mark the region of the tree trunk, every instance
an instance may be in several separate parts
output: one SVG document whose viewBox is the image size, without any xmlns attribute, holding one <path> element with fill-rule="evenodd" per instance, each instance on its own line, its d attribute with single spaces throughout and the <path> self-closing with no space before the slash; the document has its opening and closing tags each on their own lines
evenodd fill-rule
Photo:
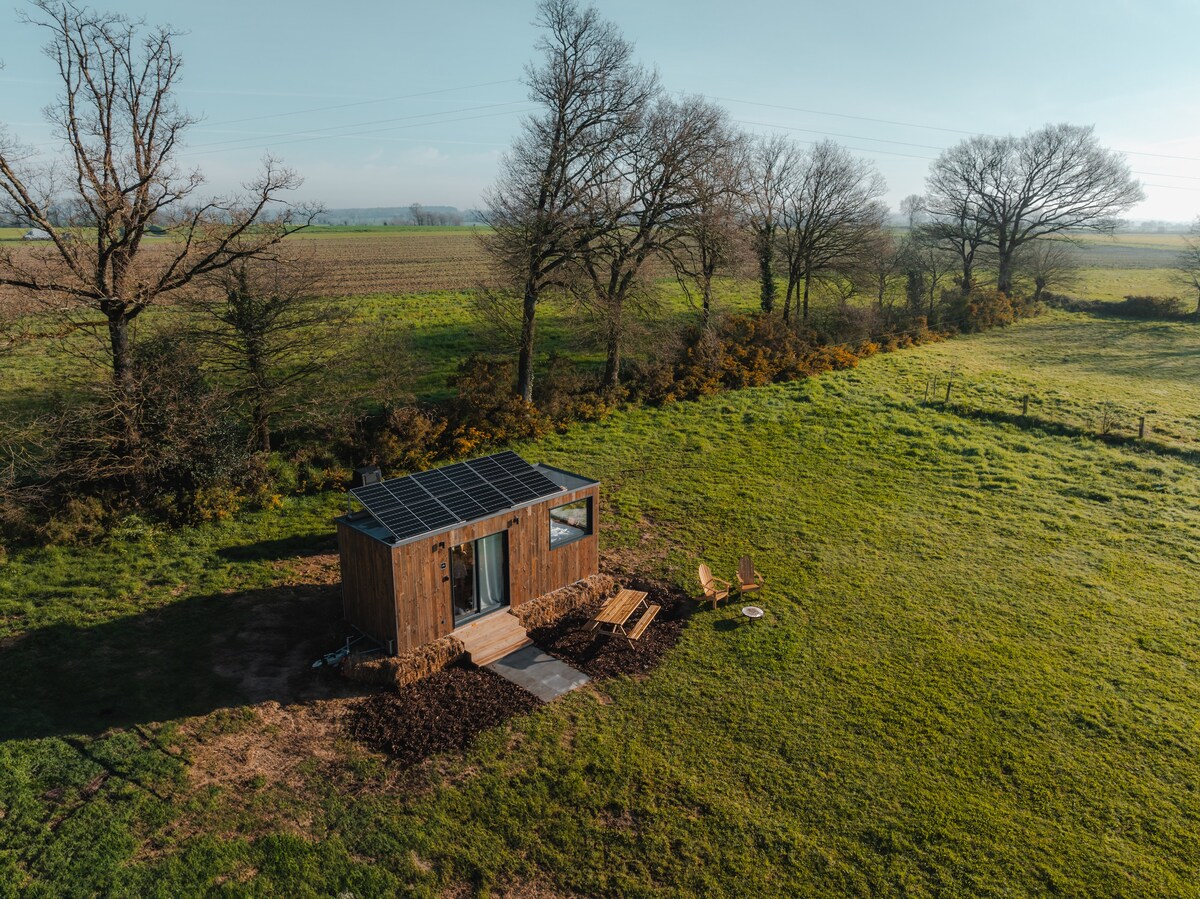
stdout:
<svg viewBox="0 0 1200 899">
<path fill-rule="evenodd" d="M 809 318 L 809 313 L 810 283 L 811 279 L 808 271 L 806 271 L 804 277 L 804 284 L 802 306 L 802 321 L 807 322 Z"/>
<path fill-rule="evenodd" d="M 535 321 L 537 301 L 537 290 L 532 284 L 526 284 L 524 298 L 519 353 L 517 393 L 527 402 L 532 402 L 533 398 L 535 331 Z"/>
<path fill-rule="evenodd" d="M 785 323 L 790 320 L 791 314 L 792 301 L 794 290 L 794 279 L 789 275 L 782 316 Z"/>
<path fill-rule="evenodd" d="M 998 280 L 997 287 L 998 291 L 1007 295 L 1011 292 L 1012 272 L 1012 250 L 1004 245 L 1003 241 L 998 249 Z"/>
<path fill-rule="evenodd" d="M 132 347 L 129 332 L 129 318 L 121 311 L 108 314 L 108 323 L 112 356 L 114 384 L 121 422 L 121 438 L 117 450 L 120 457 L 130 463 L 131 481 L 129 486 L 136 494 L 153 489 L 145 481 L 145 473 L 139 456 L 140 432 L 136 416 L 136 405 Z"/>
<path fill-rule="evenodd" d="M 606 390 L 614 390 L 619 386 L 621 351 L 621 329 L 619 323 L 611 323 L 607 339 L 606 364 L 602 380 L 602 387 Z"/>
<path fill-rule="evenodd" d="M 712 307 L 712 277 L 706 273 L 703 278 L 702 287 L 702 323 L 705 328 L 710 324 Z"/>
<path fill-rule="evenodd" d="M 762 311 L 766 313 L 772 312 L 774 308 L 776 295 L 776 288 L 773 271 L 773 253 L 770 235 L 765 232 L 760 239 L 759 246 L 760 281 L 760 299 Z"/>
<path fill-rule="evenodd" d="M 936 321 L 936 314 L 935 295 L 937 283 L 931 279 L 929 294 L 929 301 L 927 317 L 927 326 L 932 327 Z"/>
<path fill-rule="evenodd" d="M 960 289 L 962 295 L 966 296 L 970 294 L 973 288 L 973 266 L 970 260 L 964 259 L 962 278 Z"/>
<path fill-rule="evenodd" d="M 252 413 L 257 446 L 262 453 L 269 453 L 271 449 L 271 443 L 269 421 L 269 413 L 265 406 L 262 402 L 256 402 Z"/>
<path fill-rule="evenodd" d="M 129 335 L 129 319 L 121 312 L 115 312 L 108 315 L 108 324 L 112 359 L 114 382 L 124 390 L 128 390 L 131 385 L 132 375 L 132 351 Z"/>
</svg>

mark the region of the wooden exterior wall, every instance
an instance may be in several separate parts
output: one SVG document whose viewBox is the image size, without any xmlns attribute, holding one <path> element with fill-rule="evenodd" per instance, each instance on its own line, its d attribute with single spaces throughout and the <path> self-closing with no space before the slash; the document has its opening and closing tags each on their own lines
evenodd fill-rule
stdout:
<svg viewBox="0 0 1200 899">
<path fill-rule="evenodd" d="M 512 608 L 598 572 L 599 486 L 591 485 L 548 498 L 544 501 L 397 546 L 389 546 L 338 522 L 347 619 L 378 640 L 382 638 L 368 629 L 391 618 L 395 634 L 382 637 L 383 644 L 394 638 L 396 652 L 406 652 L 452 632 L 454 625 L 450 578 L 450 550 L 458 545 L 507 530 L 510 603 Z M 549 544 L 550 508 L 588 497 L 592 498 L 592 534 L 552 550 Z M 391 557 L 387 572 L 376 568 L 377 551 L 370 553 L 371 564 L 366 567 L 358 557 L 367 542 Z M 349 532 L 357 539 L 342 539 Z"/>
<path fill-rule="evenodd" d="M 392 571 L 392 548 L 338 519 L 337 529 L 345 615 L 348 620 L 370 637 L 386 648 L 396 637 L 395 606 L 385 600 L 394 594 L 394 581 Z"/>
</svg>

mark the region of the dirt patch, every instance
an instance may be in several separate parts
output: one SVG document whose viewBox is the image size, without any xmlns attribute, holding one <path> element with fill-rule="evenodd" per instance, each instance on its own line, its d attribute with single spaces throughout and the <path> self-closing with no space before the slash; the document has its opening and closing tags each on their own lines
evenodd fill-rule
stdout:
<svg viewBox="0 0 1200 899">
<path fill-rule="evenodd" d="M 348 733 L 365 744 L 393 756 L 403 767 L 411 766 L 436 753 L 467 748 L 478 733 L 502 723 L 513 716 L 533 711 L 541 704 L 534 696 L 489 670 L 452 666 L 397 691 L 371 695 L 356 704 L 347 722 Z"/>
<path fill-rule="evenodd" d="M 307 701 L 348 696 L 363 691 L 334 672 L 311 669 L 312 662 L 342 645 L 351 631 L 343 620 L 341 592 L 338 587 L 321 584 L 307 583 L 235 595 L 231 599 L 232 604 L 245 608 L 243 629 L 236 633 L 221 632 L 213 635 L 213 669 L 215 673 L 234 682 L 242 695 L 251 703 L 257 704 L 272 701 L 284 705 Z"/>
<path fill-rule="evenodd" d="M 290 577 L 290 582 L 322 585 L 340 585 L 341 578 L 339 557 L 337 553 L 326 553 L 280 560 L 273 563 L 273 567 Z"/>
<path fill-rule="evenodd" d="M 337 746 L 346 719 L 361 699 L 352 698 L 283 706 L 276 702 L 267 702 L 239 711 L 239 719 L 216 728 L 211 717 L 193 720 L 184 729 L 193 738 L 187 747 L 191 763 L 190 776 L 194 788 L 212 785 L 243 787 L 283 784 L 299 791 L 321 766 L 340 764 L 346 753 Z"/>
<path fill-rule="evenodd" d="M 529 631 L 530 637 L 538 647 L 596 679 L 625 674 L 643 674 L 649 672 L 676 643 L 695 604 L 684 592 L 667 582 L 646 580 L 622 574 L 619 580 L 620 586 L 648 592 L 648 602 L 662 605 L 662 610 L 641 637 L 632 646 L 623 638 L 605 636 L 588 628 L 589 622 L 599 609 L 602 600 L 597 599 L 570 612 L 552 624 Z"/>
</svg>

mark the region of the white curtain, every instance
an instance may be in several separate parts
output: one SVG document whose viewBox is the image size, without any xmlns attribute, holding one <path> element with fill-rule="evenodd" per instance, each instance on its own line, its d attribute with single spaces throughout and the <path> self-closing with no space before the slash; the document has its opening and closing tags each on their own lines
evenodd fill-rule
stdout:
<svg viewBox="0 0 1200 899">
<path fill-rule="evenodd" d="M 504 575 L 504 536 L 502 533 L 476 540 L 476 574 L 477 592 L 480 610 L 500 605 L 503 601 L 505 592 Z"/>
</svg>

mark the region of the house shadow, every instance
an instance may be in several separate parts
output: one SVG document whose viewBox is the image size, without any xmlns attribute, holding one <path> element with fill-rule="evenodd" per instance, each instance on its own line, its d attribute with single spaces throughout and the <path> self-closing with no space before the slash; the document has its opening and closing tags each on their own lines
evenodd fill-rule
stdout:
<svg viewBox="0 0 1200 899">
<path fill-rule="evenodd" d="M 303 584 L 237 593 L 226 593 L 183 599 L 154 610 L 88 627 L 60 624 L 29 632 L 0 649 L 0 741 L 80 734 L 93 735 L 109 729 L 207 714 L 215 710 L 271 700 L 284 704 L 356 694 L 363 690 L 328 669 L 312 669 L 312 662 L 343 644 L 350 631 L 343 618 L 340 588 L 335 585 Z"/>
</svg>

